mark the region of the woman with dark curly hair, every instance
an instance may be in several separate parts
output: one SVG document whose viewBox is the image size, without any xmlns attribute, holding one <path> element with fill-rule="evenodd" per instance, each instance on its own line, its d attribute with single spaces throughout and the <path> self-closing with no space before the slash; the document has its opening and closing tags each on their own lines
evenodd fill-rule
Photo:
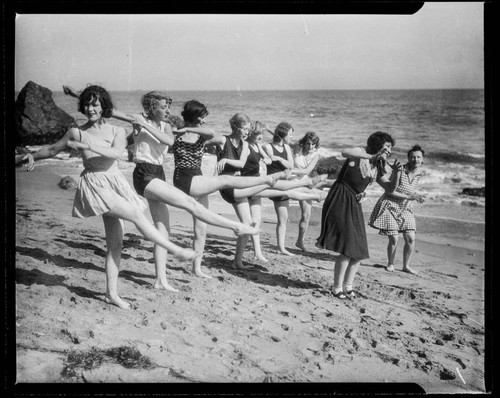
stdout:
<svg viewBox="0 0 500 398">
<path fill-rule="evenodd" d="M 105 301 L 125 309 L 130 308 L 130 304 L 119 297 L 117 290 L 117 285 L 123 240 L 123 219 L 132 222 L 141 233 L 149 240 L 183 260 L 195 258 L 194 250 L 182 248 L 169 241 L 168 237 L 156 229 L 144 215 L 146 206 L 139 196 L 134 192 L 117 166 L 117 161 L 124 152 L 126 145 L 126 134 L 123 128 L 114 126 L 107 122 L 113 111 L 113 104 L 110 94 L 103 88 L 95 85 L 86 87 L 79 96 L 78 110 L 88 118 L 87 122 L 81 126 L 73 127 L 57 142 L 32 154 L 33 161 L 53 157 L 66 148 L 81 150 L 82 154 L 84 169 L 80 176 L 74 200 L 72 216 L 83 218 L 101 215 L 104 223 L 107 246 L 105 265 L 107 284 Z M 28 169 L 32 169 L 32 163 Z"/>
<path fill-rule="evenodd" d="M 347 148 L 341 152 L 346 159 L 336 181 L 331 187 L 322 209 L 321 233 L 315 246 L 339 253 L 335 263 L 333 291 L 334 296 L 340 299 L 356 298 L 356 294 L 353 289 L 353 283 L 361 260 L 369 258 L 368 246 L 361 202 L 367 188 L 374 180 L 386 190 L 394 190 L 396 179 L 389 179 L 386 170 L 386 161 L 395 143 L 394 139 L 388 133 L 377 131 L 368 138 L 366 147 Z M 401 165 L 396 161 L 390 167 L 397 169 Z"/>
</svg>

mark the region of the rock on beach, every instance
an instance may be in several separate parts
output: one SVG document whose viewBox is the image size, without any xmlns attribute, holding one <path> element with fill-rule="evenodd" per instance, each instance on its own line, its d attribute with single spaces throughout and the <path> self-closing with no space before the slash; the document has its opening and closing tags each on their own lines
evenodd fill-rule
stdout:
<svg viewBox="0 0 500 398">
<path fill-rule="evenodd" d="M 61 138 L 65 133 L 75 122 L 74 118 L 56 105 L 52 96 L 52 91 L 31 81 L 29 81 L 19 93 L 15 103 L 16 146 L 41 145 L 52 144 Z"/>
</svg>

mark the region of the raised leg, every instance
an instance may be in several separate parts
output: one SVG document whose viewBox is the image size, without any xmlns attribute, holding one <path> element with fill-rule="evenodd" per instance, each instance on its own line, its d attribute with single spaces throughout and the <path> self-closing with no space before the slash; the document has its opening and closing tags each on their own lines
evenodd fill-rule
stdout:
<svg viewBox="0 0 500 398">
<path fill-rule="evenodd" d="M 120 200 L 112 209 L 105 214 L 105 216 L 118 218 L 132 222 L 144 237 L 156 244 L 160 245 L 175 256 L 182 260 L 189 260 L 194 258 L 195 254 L 193 250 L 181 247 L 169 241 L 169 239 L 160 233 L 142 212 L 125 200 Z"/>
<path fill-rule="evenodd" d="M 246 234 L 254 234 L 259 232 L 256 228 L 231 220 L 216 213 L 206 208 L 192 197 L 186 194 L 172 185 L 165 182 L 159 179 L 155 179 L 147 185 L 144 194 L 146 198 L 162 202 L 169 205 L 180 208 L 187 211 L 192 215 L 208 224 L 232 230 L 238 236 Z"/>
</svg>

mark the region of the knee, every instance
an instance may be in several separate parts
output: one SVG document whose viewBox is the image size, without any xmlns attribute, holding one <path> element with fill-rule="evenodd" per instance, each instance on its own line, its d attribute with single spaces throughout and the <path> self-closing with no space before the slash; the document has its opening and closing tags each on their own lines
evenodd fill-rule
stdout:
<svg viewBox="0 0 500 398">
<path fill-rule="evenodd" d="M 389 235 L 388 237 L 389 241 L 389 245 L 393 246 L 397 245 L 399 238 L 399 236 L 397 235 Z"/>
<path fill-rule="evenodd" d="M 231 186 L 231 176 L 227 175 L 223 175 L 221 176 L 219 175 L 218 177 L 220 182 L 223 184 L 224 188 L 230 188 Z"/>
<path fill-rule="evenodd" d="M 405 241 L 408 246 L 414 246 L 415 244 L 415 236 L 413 235 L 409 235 L 405 236 Z"/>
<path fill-rule="evenodd" d="M 261 220 L 262 221 L 260 216 L 256 216 L 252 217 L 252 224 L 257 226 L 261 224 Z"/>
<path fill-rule="evenodd" d="M 183 199 L 183 204 L 182 208 L 185 210 L 189 211 L 193 211 L 201 206 L 202 206 L 197 200 L 190 196 L 188 196 L 184 201 Z"/>
</svg>

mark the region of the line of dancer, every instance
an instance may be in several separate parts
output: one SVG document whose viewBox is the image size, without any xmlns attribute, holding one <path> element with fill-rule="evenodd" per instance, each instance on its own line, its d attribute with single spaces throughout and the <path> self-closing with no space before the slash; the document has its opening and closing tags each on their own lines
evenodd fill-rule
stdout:
<svg viewBox="0 0 500 398">
<path fill-rule="evenodd" d="M 27 163 L 27 171 L 32 170 L 36 160 L 52 157 L 66 148 L 81 150 L 84 168 L 79 180 L 73 207 L 73 217 L 103 216 L 107 247 L 105 266 L 107 280 L 105 301 L 126 309 L 131 305 L 119 297 L 117 286 L 123 240 L 123 219 L 132 222 L 142 234 L 154 244 L 155 281 L 153 287 L 173 292 L 179 291 L 167 280 L 167 258 L 169 253 L 183 261 L 191 261 L 193 275 L 209 279 L 213 278 L 202 267 L 208 224 L 232 230 L 237 238 L 232 268 L 244 271 L 243 256 L 250 236 L 253 244 L 253 261 L 268 262 L 260 244 L 261 198 L 273 200 L 276 217 L 276 253 L 294 257 L 285 244 L 290 199 L 299 201 L 301 212 L 296 247 L 306 253 L 304 241 L 311 213 L 312 202 L 325 201 L 322 209 L 321 232 L 315 246 L 340 253 L 335 261 L 332 293 L 339 299 L 354 299 L 357 295 L 353 283 L 361 261 L 369 256 L 361 204 L 366 188 L 375 180 L 385 191 L 377 203 L 368 224 L 389 237 L 387 270 L 393 271 L 398 234 L 402 232 L 405 240 L 403 271 L 416 274 L 409 264 L 414 248 L 416 226 L 410 201 L 424 202 L 424 194 L 416 193 L 415 188 L 420 178 L 424 152 L 418 145 L 408 151 L 408 163 L 403 167 L 396 159 L 391 165 L 387 161 L 396 142 L 388 133 L 377 132 L 369 136 L 366 147 L 347 148 L 341 152 L 346 159 L 336 181 L 328 180 L 326 174 L 309 178 L 321 158 L 318 152 L 319 138 L 316 133 L 309 131 L 300 139 L 295 155 L 290 146 L 295 131 L 289 122 L 281 122 L 273 129 L 238 112 L 228 121 L 232 133 L 224 135 L 205 125 L 209 112 L 205 105 L 194 99 L 186 102 L 181 113 L 184 126 L 178 127 L 169 121 L 172 98 L 163 91 L 151 91 L 141 98 L 142 112 L 129 115 L 115 108 L 110 95 L 103 87 L 92 85 L 79 92 L 63 85 L 63 92 L 78 99 L 78 110 L 88 118 L 87 123 L 70 129 L 57 143 L 31 154 L 16 156 L 16 163 Z M 170 241 L 170 221 L 168 205 L 188 211 L 193 217 L 193 249 L 182 248 Z M 117 163 L 127 144 L 126 130 L 108 123 L 110 117 L 132 124 L 133 132 L 134 192 L 119 170 Z M 209 210 L 209 195 L 218 191 L 225 201 L 232 205 L 239 221 L 232 220 Z M 217 158 L 214 175 L 202 175 L 202 160 L 207 146 L 215 146 Z M 173 185 L 167 182 L 163 165 L 170 147 L 174 156 Z M 264 133 L 272 134 L 272 142 L 262 145 Z M 146 208 L 143 198 L 147 202 L 153 223 L 143 214 Z M 330 186 L 328 193 L 323 190 L 324 186 Z M 264 166 L 267 173 L 261 175 Z"/>
</svg>

